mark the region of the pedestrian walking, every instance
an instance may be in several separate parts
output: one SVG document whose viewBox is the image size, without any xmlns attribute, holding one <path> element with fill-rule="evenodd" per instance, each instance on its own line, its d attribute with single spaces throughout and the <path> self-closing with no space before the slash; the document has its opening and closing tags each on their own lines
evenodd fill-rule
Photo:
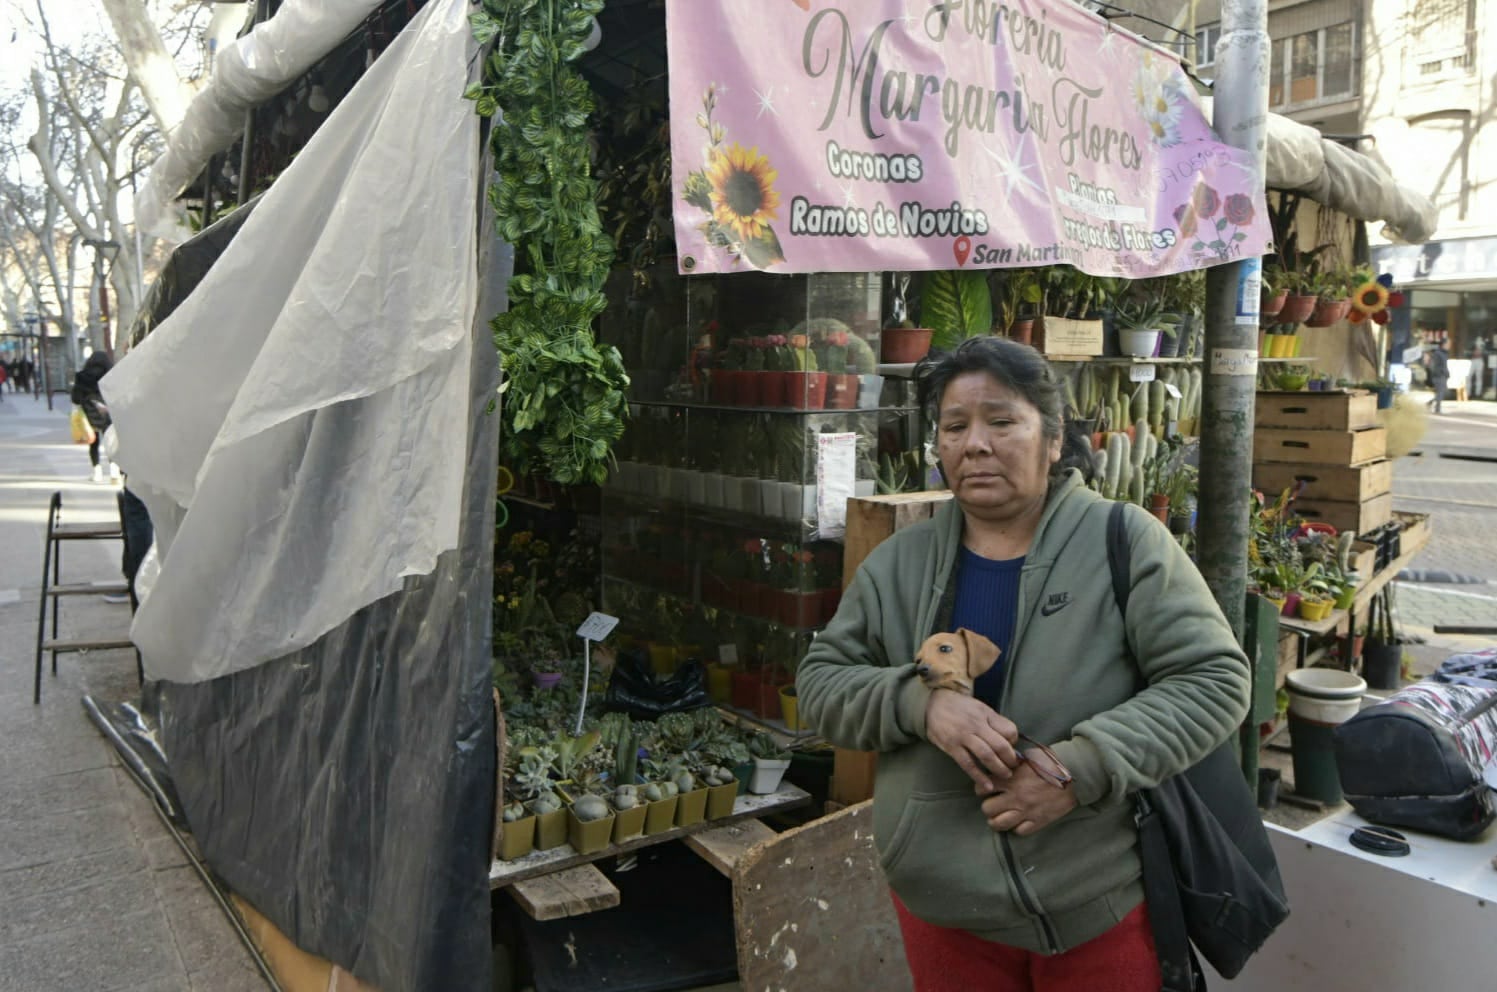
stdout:
<svg viewBox="0 0 1497 992">
<path fill-rule="evenodd" d="M 97 483 L 106 483 L 111 480 L 108 466 L 101 463 L 100 442 L 104 432 L 113 423 L 99 388 L 99 381 L 112 369 L 112 361 L 106 352 L 96 351 L 91 354 L 77 374 L 71 392 L 71 399 L 83 412 L 93 430 L 93 438 L 89 444 L 89 454 L 92 467 L 92 480 Z"/>
<path fill-rule="evenodd" d="M 1434 397 L 1432 401 L 1433 410 L 1437 414 L 1442 413 L 1442 401 L 1449 382 L 1449 355 L 1441 343 L 1437 342 L 1432 350 L 1427 355 L 1427 359 L 1430 381 L 1434 391 Z"/>
</svg>

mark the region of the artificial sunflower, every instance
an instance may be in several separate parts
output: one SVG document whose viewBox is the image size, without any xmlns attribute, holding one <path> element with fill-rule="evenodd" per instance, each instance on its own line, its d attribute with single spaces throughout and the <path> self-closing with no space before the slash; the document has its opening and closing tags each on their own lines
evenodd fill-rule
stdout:
<svg viewBox="0 0 1497 992">
<path fill-rule="evenodd" d="M 726 151 L 716 150 L 707 171 L 714 219 L 720 227 L 733 230 L 740 241 L 759 240 L 770 221 L 775 219 L 781 196 L 772 186 L 778 175 L 767 158 L 759 153 L 757 147 L 746 149 L 734 142 Z"/>
<path fill-rule="evenodd" d="M 1353 310 L 1360 313 L 1365 317 L 1377 312 L 1386 308 L 1389 301 L 1389 293 L 1388 289 L 1376 281 L 1369 280 L 1358 287 L 1352 295 L 1352 304 Z"/>
</svg>

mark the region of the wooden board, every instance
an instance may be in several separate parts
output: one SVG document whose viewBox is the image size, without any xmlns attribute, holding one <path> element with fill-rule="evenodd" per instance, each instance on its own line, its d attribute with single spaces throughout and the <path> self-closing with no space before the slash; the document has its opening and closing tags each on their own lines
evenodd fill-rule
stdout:
<svg viewBox="0 0 1497 992">
<path fill-rule="evenodd" d="M 577 867 L 520 881 L 509 887 L 510 892 L 520 906 L 536 921 L 547 921 L 581 915 L 618 906 L 621 900 L 619 890 L 592 864 L 584 864 Z"/>
<path fill-rule="evenodd" d="M 936 508 L 951 498 L 949 490 L 851 498 L 847 504 L 847 525 L 844 552 L 843 587 L 845 591 L 859 567 L 872 549 L 895 532 L 932 516 Z"/>
<path fill-rule="evenodd" d="M 682 842 L 724 875 L 731 878 L 736 866 L 749 850 L 758 844 L 773 840 L 779 834 L 759 820 L 751 819 L 686 836 Z"/>
<path fill-rule="evenodd" d="M 1393 463 L 1386 459 L 1379 459 L 1358 467 L 1264 462 L 1255 464 L 1252 471 L 1253 485 L 1273 497 L 1285 489 L 1304 484 L 1299 497 L 1308 500 L 1327 500 L 1341 502 L 1360 502 L 1392 491 Z"/>
<path fill-rule="evenodd" d="M 350 973 L 326 960 L 300 949 L 272 923 L 238 895 L 230 894 L 230 901 L 240 916 L 249 934 L 276 978 L 277 983 L 284 992 L 376 992 L 375 987 L 359 980 Z"/>
<path fill-rule="evenodd" d="M 897 920 L 873 842 L 872 802 L 864 802 L 790 831 L 752 849 L 739 864 L 733 884 L 740 982 L 743 989 L 782 992 L 825 992 L 829 990 L 857 990 L 861 992 L 910 992 L 912 986 Z"/>
<path fill-rule="evenodd" d="M 1259 428 L 1280 428 L 1353 431 L 1378 425 L 1376 395 L 1366 391 L 1346 392 L 1294 392 L 1258 391 L 1255 405 L 1255 426 Z"/>
<path fill-rule="evenodd" d="M 1354 431 L 1339 431 L 1269 428 L 1254 429 L 1253 463 L 1276 462 L 1339 466 L 1354 466 L 1384 458 L 1386 454 L 1386 428 L 1378 427 Z"/>
<path fill-rule="evenodd" d="M 788 783 L 782 783 L 778 792 L 767 795 L 745 795 L 737 797 L 732 815 L 728 817 L 687 827 L 677 827 L 660 833 L 633 838 L 588 855 L 578 854 L 568 843 L 546 851 L 537 851 L 513 861 L 492 861 L 489 876 L 491 889 L 502 888 L 523 880 L 567 869 L 720 827 L 728 823 L 801 807 L 810 804 L 810 794 Z"/>
<path fill-rule="evenodd" d="M 1359 502 L 1339 502 L 1335 501 L 1297 500 L 1291 507 L 1291 513 L 1308 521 L 1327 523 L 1341 532 L 1350 531 L 1365 533 L 1381 526 L 1392 519 L 1393 494 L 1387 493 Z"/>
</svg>

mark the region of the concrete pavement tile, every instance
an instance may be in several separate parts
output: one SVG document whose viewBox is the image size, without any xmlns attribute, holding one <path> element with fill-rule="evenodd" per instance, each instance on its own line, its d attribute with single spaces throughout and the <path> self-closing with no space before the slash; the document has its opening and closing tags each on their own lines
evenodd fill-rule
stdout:
<svg viewBox="0 0 1497 992">
<path fill-rule="evenodd" d="M 0 793 L 0 822 L 32 816 L 39 812 L 60 814 L 77 812 L 118 802 L 118 798 L 113 769 L 101 768 L 47 778 L 16 786 Z"/>
<path fill-rule="evenodd" d="M 102 851 L 136 844 L 135 836 L 128 823 L 123 808 L 113 805 L 75 813 L 35 815 L 28 820 L 12 820 L 0 822 L 0 869 L 25 867 L 73 858 L 84 852 Z"/>
<path fill-rule="evenodd" d="M 44 893 L 29 893 L 7 897 L 0 918 L 0 946 L 28 940 L 63 929 L 99 926 L 116 917 L 156 911 L 157 893 L 150 870 L 144 869 L 127 875 L 101 878 L 92 883 Z"/>
<path fill-rule="evenodd" d="M 0 946 L 0 992 L 60 992 L 78 990 L 132 989 L 180 976 L 183 970 L 163 914 L 153 905 L 150 910 L 56 931 L 31 939 Z"/>
<path fill-rule="evenodd" d="M 150 982 L 144 985 L 127 985 L 113 986 L 109 989 L 100 992 L 191 992 L 191 986 L 188 978 L 184 975 L 175 975 L 170 977 L 164 977 L 158 981 Z"/>
<path fill-rule="evenodd" d="M 153 872 L 155 886 L 177 944 L 178 952 L 188 972 L 209 971 L 221 967 L 227 949 L 234 947 L 240 938 L 225 916 L 223 911 L 195 870 L 188 865 L 179 868 Z"/>
<path fill-rule="evenodd" d="M 92 740 L 85 738 L 65 738 L 54 742 L 25 742 L 14 747 L 0 748 L 0 781 L 13 788 L 25 783 L 90 770 L 110 767 L 116 760 L 112 750 L 104 740 L 96 735 Z"/>
<path fill-rule="evenodd" d="M 0 894 L 22 893 L 37 895 L 87 886 L 102 878 L 139 875 L 150 870 L 144 851 L 136 846 L 125 846 L 103 851 L 81 853 L 73 857 L 7 870 L 0 870 Z"/>
<path fill-rule="evenodd" d="M 224 947 L 222 956 L 211 966 L 199 971 L 189 973 L 188 979 L 192 992 L 264 992 L 268 985 L 252 964 L 247 953 L 237 941 L 232 949 Z"/>
</svg>

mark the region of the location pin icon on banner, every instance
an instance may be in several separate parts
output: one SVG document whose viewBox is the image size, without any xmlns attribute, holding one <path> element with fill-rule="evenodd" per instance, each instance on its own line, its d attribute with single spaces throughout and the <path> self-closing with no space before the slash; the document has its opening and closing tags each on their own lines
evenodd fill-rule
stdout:
<svg viewBox="0 0 1497 992">
<path fill-rule="evenodd" d="M 964 266 L 971 252 L 972 245 L 970 237 L 963 235 L 956 239 L 953 246 L 953 252 L 959 267 Z"/>
</svg>

